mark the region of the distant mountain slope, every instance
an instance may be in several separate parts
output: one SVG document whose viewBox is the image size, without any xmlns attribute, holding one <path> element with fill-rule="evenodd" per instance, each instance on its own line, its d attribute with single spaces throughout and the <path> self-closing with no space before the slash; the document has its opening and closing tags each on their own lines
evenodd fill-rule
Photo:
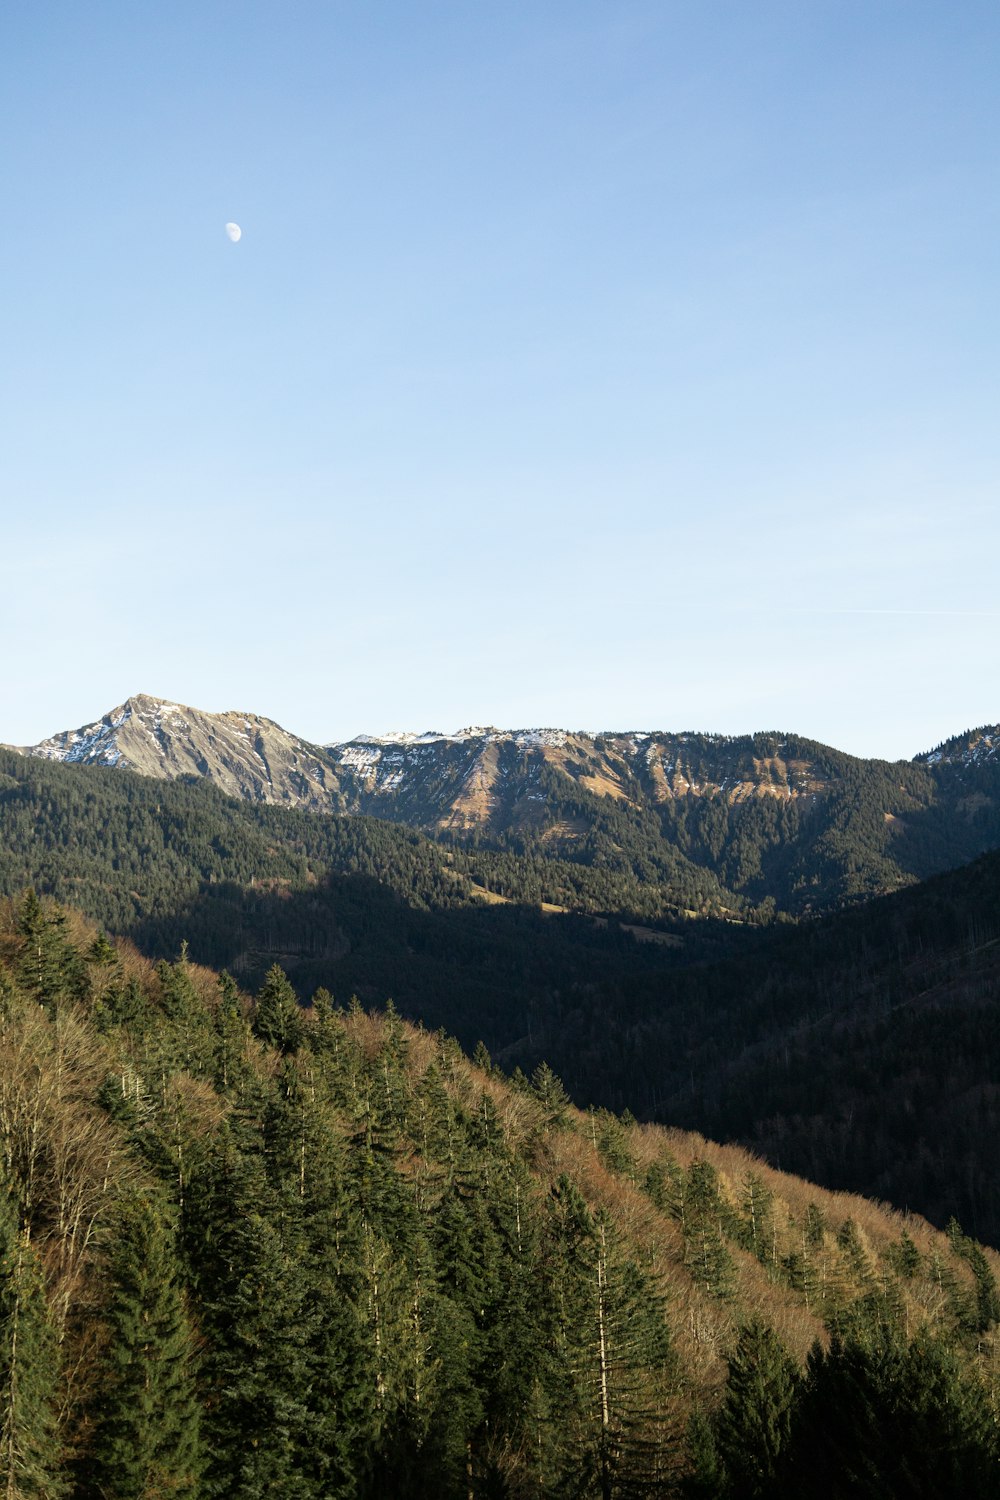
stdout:
<svg viewBox="0 0 1000 1500">
<path fill-rule="evenodd" d="M 239 712 L 208 713 L 139 693 L 106 714 L 102 719 L 73 731 L 65 731 L 27 749 L 26 754 L 67 764 L 98 765 L 128 769 L 149 777 L 172 780 L 186 776 L 204 777 L 225 793 L 255 801 L 333 811 L 342 810 L 337 777 L 328 755 L 259 715 Z"/>
<path fill-rule="evenodd" d="M 563 1074 L 575 1097 L 742 1139 L 834 1186 L 854 1186 L 910 1204 L 943 1223 L 952 1212 L 983 1237 L 1000 1243 L 1000 1195 L 994 1166 L 1000 1115 L 997 1009 L 1000 992 L 1000 854 L 887 898 L 818 921 L 762 927 L 726 919 L 681 920 L 669 901 L 700 901 L 698 885 L 663 886 L 603 866 L 481 847 L 449 846 L 376 818 L 328 816 L 225 797 L 207 782 L 157 782 L 120 770 L 62 765 L 0 751 L 0 893 L 15 894 L 31 883 L 79 906 L 113 933 L 129 935 L 153 956 L 174 957 L 186 939 L 193 955 L 255 984 L 277 959 L 306 991 L 324 984 L 342 998 L 356 991 L 367 1004 L 391 994 L 404 1014 L 456 1033 L 468 1047 L 480 1038 L 509 1065 L 531 1069 L 544 1056 Z M 676 878 L 710 878 L 689 864 Z"/>
<path fill-rule="evenodd" d="M 453 734 L 364 737 L 324 747 L 309 744 L 268 720 L 244 713 L 207 714 L 139 694 L 95 724 L 45 740 L 26 754 L 76 764 L 102 764 L 164 779 L 197 775 L 236 797 L 319 812 L 365 813 L 449 840 L 606 872 L 613 879 L 668 889 L 694 913 L 808 912 L 888 891 L 972 858 L 1000 842 L 1000 728 L 970 731 L 907 763 L 858 759 L 801 737 L 773 734 L 738 736 L 641 732 L 594 735 L 551 729 L 508 731 L 475 727 Z M 509 882 L 495 893 L 518 899 L 522 892 Z"/>
<path fill-rule="evenodd" d="M 744 928 L 728 923 L 679 924 L 677 901 L 696 899 L 698 886 L 673 891 L 582 866 L 487 850 L 450 849 L 413 830 L 365 816 L 329 816 L 226 797 L 206 781 L 157 782 L 119 769 L 56 764 L 0 750 L 0 894 L 15 894 L 30 885 L 75 905 L 110 932 L 131 937 L 153 955 L 172 957 L 185 939 L 198 959 L 231 969 L 253 984 L 277 958 L 305 985 L 326 984 L 342 995 L 357 991 L 372 1000 L 392 993 L 411 1016 L 448 1027 L 473 1045 L 479 1035 L 499 1046 L 525 1033 L 561 987 L 655 968 L 745 937 Z M 623 926 L 646 917 L 658 921 L 650 942 L 636 942 Z M 621 918 L 560 915 L 571 907 L 582 913 L 622 913 Z M 661 919 L 670 912 L 675 919 L 666 933 Z"/>
<path fill-rule="evenodd" d="M 968 730 L 944 742 L 930 752 L 914 758 L 920 762 L 929 765 L 947 765 L 967 768 L 1000 761 L 1000 726 L 984 726 L 973 730 Z"/>
<path fill-rule="evenodd" d="M 1000 1182 L 995 1165 L 1000 1126 L 1000 853 L 991 853 L 960 869 L 848 911 L 762 934 L 756 947 L 731 957 L 565 995 L 546 1026 L 537 1019 L 531 1044 L 512 1047 L 505 1060 L 529 1068 L 543 1055 L 561 1072 L 575 1096 L 702 1130 L 718 1138 L 742 1140 L 787 1169 L 915 1207 L 942 1225 L 952 1213 L 989 1241 L 1000 1244 Z"/>
</svg>

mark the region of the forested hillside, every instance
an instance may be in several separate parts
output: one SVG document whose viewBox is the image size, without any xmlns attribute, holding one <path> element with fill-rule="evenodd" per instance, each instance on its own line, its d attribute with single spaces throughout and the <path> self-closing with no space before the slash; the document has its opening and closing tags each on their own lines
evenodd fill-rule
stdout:
<svg viewBox="0 0 1000 1500">
<path fill-rule="evenodd" d="M 26 754 L 88 766 L 111 766 L 166 780 L 192 776 L 252 802 L 324 813 L 370 814 L 469 847 L 506 851 L 520 858 L 496 874 L 502 894 L 523 900 L 552 874 L 550 861 L 561 862 L 557 883 L 588 908 L 595 897 L 609 908 L 642 911 L 647 917 L 680 910 L 745 915 L 754 911 L 814 912 L 891 890 L 970 859 L 1000 842 L 1000 730 L 973 730 L 910 762 L 860 759 L 801 736 L 771 733 L 735 736 L 688 733 L 571 733 L 560 729 L 513 731 L 476 728 L 453 734 L 401 735 L 316 747 L 255 714 L 212 714 L 138 694 L 97 722 L 33 746 Z"/>
<path fill-rule="evenodd" d="M 114 1500 L 143 1495 L 431 1500 L 616 1500 L 644 1496 L 994 1496 L 998 1481 L 997 1258 L 966 1236 L 777 1173 L 742 1152 L 603 1112 L 576 1111 L 548 1066 L 507 1082 L 480 1048 L 473 1064 L 450 1039 L 315 993 L 305 1011 L 276 965 L 253 998 L 184 956 L 155 965 L 30 893 L 0 907 L 0 1486 L 6 1495 Z"/>
<path fill-rule="evenodd" d="M 114 770 L 53 765 L 0 751 L 0 892 L 13 894 L 29 885 L 75 905 L 112 933 L 130 936 L 154 957 L 174 953 L 185 940 L 198 960 L 230 969 L 245 983 L 256 985 L 277 958 L 307 992 L 320 984 L 374 1001 L 392 994 L 408 1015 L 459 1033 L 471 1045 L 480 1035 L 501 1046 L 529 1033 L 562 988 L 631 972 L 647 972 L 738 939 L 742 930 L 729 925 L 685 926 L 685 947 L 661 942 L 638 943 L 623 927 L 667 907 L 668 893 L 609 873 L 490 851 L 450 850 L 415 832 L 371 818 L 337 818 L 230 799 L 204 783 L 165 783 Z M 611 912 L 607 920 L 559 914 L 571 907 L 582 913 Z M 497 887 L 522 892 L 520 900 L 500 896 Z"/>
<path fill-rule="evenodd" d="M 508 1068 L 550 1060 L 575 1098 L 745 1141 L 775 1161 L 832 1186 L 862 1190 L 918 1209 L 942 1227 L 953 1213 L 989 1243 L 1000 1243 L 1000 1196 L 993 1164 L 1000 1117 L 996 1015 L 1000 926 L 1000 856 L 873 903 L 799 925 L 711 917 L 723 899 L 705 887 L 660 885 L 656 866 L 638 864 L 639 875 L 555 858 L 534 848 L 448 846 L 375 818 L 328 816 L 229 799 L 202 782 L 159 782 L 116 770 L 55 765 L 0 751 L 0 890 L 12 895 L 30 885 L 75 904 L 112 933 L 129 936 L 153 957 L 175 955 L 186 941 L 194 959 L 228 970 L 254 988 L 277 960 L 306 995 L 318 986 L 374 1004 L 391 995 L 404 1015 L 453 1032 L 470 1049 L 480 1037 Z M 706 916 L 685 921 L 674 902 L 701 902 Z M 630 827 L 641 814 L 611 808 Z"/>
<path fill-rule="evenodd" d="M 942 1226 L 953 1213 L 992 1243 L 1000 1243 L 1000 1185 L 996 1170 L 996 1143 L 1000 1135 L 1000 853 L 911 889 L 808 924 L 773 930 L 735 957 L 566 995 L 554 1009 L 550 1026 L 537 1026 L 530 1047 L 515 1046 L 508 1057 L 529 1067 L 542 1054 L 560 1068 L 575 1097 L 597 1100 L 748 1143 L 775 1162 L 832 1186 L 845 1186 L 917 1208 Z"/>
</svg>

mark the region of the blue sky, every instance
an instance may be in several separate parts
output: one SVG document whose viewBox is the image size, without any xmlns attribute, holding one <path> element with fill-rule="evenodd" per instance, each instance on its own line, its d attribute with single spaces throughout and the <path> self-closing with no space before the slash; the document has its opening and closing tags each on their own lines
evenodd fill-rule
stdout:
<svg viewBox="0 0 1000 1500">
<path fill-rule="evenodd" d="M 314 739 L 468 724 L 798 731 L 862 754 L 909 756 L 970 725 L 998 721 L 1000 284 L 1000 12 L 995 4 L 876 0 L 734 3 L 432 3 L 31 3 L 9 0 L 0 19 L 2 211 L 0 344 L 3 680 L 0 741 L 28 743 L 145 690 L 208 709 L 253 708 Z"/>
</svg>

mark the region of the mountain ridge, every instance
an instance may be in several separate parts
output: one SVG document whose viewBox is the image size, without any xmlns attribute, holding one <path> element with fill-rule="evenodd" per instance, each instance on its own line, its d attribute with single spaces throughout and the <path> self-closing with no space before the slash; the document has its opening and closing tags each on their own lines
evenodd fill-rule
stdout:
<svg viewBox="0 0 1000 1500">
<path fill-rule="evenodd" d="M 125 767 L 153 777 L 205 776 L 229 794 L 317 809 L 352 810 L 351 803 L 371 805 L 424 771 L 431 757 L 453 761 L 447 783 L 474 780 L 477 772 L 492 792 L 506 752 L 535 753 L 593 794 L 626 802 L 663 802 L 684 796 L 723 793 L 731 803 L 753 796 L 791 800 L 814 797 L 830 779 L 829 757 L 846 764 L 929 768 L 1000 761 L 1000 724 L 964 731 L 905 761 L 855 756 L 793 733 L 767 730 L 735 735 L 687 730 L 572 730 L 554 726 L 515 728 L 473 725 L 449 733 L 438 730 L 359 734 L 342 741 L 312 742 L 258 713 L 242 710 L 211 712 L 140 692 L 79 729 L 60 731 L 33 745 L 8 747 L 27 755 L 69 763 Z M 482 806 L 456 808 L 454 791 L 451 806 L 440 805 L 422 824 L 471 827 L 486 820 Z"/>
<path fill-rule="evenodd" d="M 201 779 L 231 797 L 318 814 L 369 815 L 449 842 L 601 871 L 644 885 L 701 893 L 673 904 L 726 916 L 777 911 L 800 914 L 889 891 L 973 858 L 1000 842 L 1000 726 L 968 730 L 910 761 L 865 760 L 790 733 L 766 732 L 743 736 L 645 730 L 598 734 L 554 728 L 505 729 L 474 725 L 455 732 L 402 732 L 319 745 L 294 735 L 272 720 L 246 712 L 209 713 L 140 693 L 92 723 L 19 750 L 23 756 L 81 767 L 98 766 L 161 780 Z M 490 887 L 497 897 L 520 897 L 517 881 Z"/>
</svg>

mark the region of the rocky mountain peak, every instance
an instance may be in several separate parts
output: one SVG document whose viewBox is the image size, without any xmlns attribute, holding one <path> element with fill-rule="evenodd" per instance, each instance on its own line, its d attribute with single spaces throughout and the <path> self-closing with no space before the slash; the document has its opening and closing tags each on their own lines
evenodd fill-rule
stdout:
<svg viewBox="0 0 1000 1500">
<path fill-rule="evenodd" d="M 230 795 L 327 811 L 337 811 L 341 804 L 338 779 L 328 753 L 290 734 L 274 721 L 253 713 L 238 711 L 210 713 L 144 693 L 135 694 L 91 724 L 53 736 L 25 751 L 29 755 L 68 763 L 113 766 L 163 780 L 192 775 L 209 779 Z"/>
</svg>

